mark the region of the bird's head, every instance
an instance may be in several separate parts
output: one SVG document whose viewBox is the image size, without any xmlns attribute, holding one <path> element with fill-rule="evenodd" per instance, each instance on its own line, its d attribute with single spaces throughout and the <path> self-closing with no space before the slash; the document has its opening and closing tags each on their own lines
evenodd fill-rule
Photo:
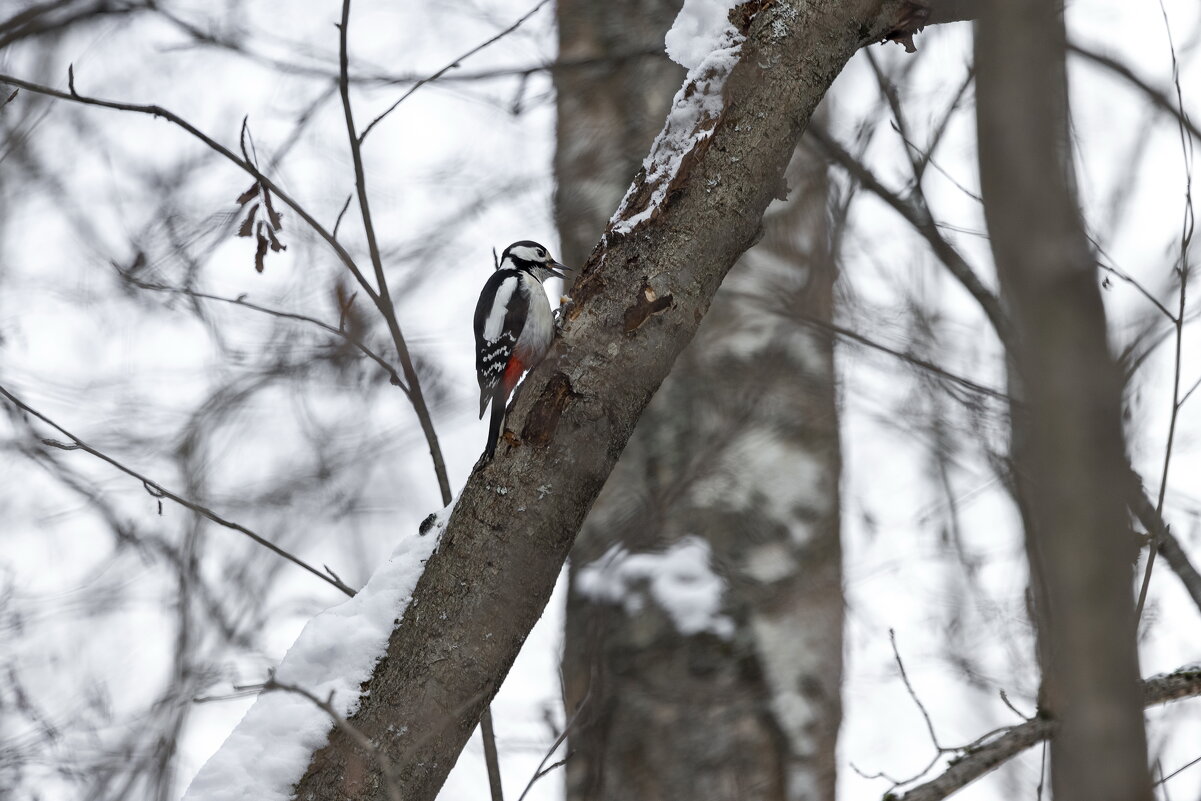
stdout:
<svg viewBox="0 0 1201 801">
<path fill-rule="evenodd" d="M 537 242 L 526 240 L 513 243 L 507 247 L 502 256 L 500 264 L 501 268 L 510 267 L 527 271 L 541 282 L 552 276 L 561 278 L 565 277 L 565 272 L 571 269 L 556 261 L 550 254 L 547 248 Z"/>
</svg>

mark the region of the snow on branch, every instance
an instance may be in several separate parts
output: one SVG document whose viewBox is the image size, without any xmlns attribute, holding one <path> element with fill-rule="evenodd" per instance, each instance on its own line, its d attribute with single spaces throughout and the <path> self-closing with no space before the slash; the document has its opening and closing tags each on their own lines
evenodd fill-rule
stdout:
<svg viewBox="0 0 1201 801">
<path fill-rule="evenodd" d="M 184 797 L 185 801 L 287 801 L 292 795 L 292 788 L 303 775 L 314 752 L 325 744 L 332 726 L 332 712 L 346 720 L 357 708 L 362 696 L 361 685 L 369 679 L 386 646 L 395 623 L 409 604 L 414 588 L 449 519 L 453 503 L 434 516 L 434 524 L 425 535 L 406 537 L 356 596 L 315 616 L 306 626 L 273 675 L 271 683 L 277 686 L 302 688 L 306 693 L 274 692 L 262 694 L 214 756 L 210 758 L 193 781 Z M 328 698 L 329 711 L 312 702 L 310 698 Z"/>
<path fill-rule="evenodd" d="M 615 545 L 597 560 L 581 568 L 576 579 L 576 591 L 594 601 L 622 606 L 627 613 L 635 613 L 642 608 L 645 599 L 639 588 L 644 588 L 657 605 L 666 612 L 679 632 L 685 636 L 709 632 L 726 639 L 734 635 L 734 624 L 731 618 L 721 613 L 725 583 L 712 569 L 709 542 L 690 535 L 674 543 L 663 552 L 632 554 L 620 545 Z"/>
<path fill-rule="evenodd" d="M 1057 726 L 1054 720 L 1040 716 L 998 732 L 986 741 L 974 743 L 949 762 L 946 771 L 935 779 L 912 788 L 902 795 L 890 791 L 884 798 L 893 801 L 939 801 L 995 769 L 1026 749 L 1054 735 Z M 1142 682 L 1143 706 L 1152 706 L 1201 695 L 1201 665 L 1187 665 L 1169 674 L 1160 674 Z"/>
<path fill-rule="evenodd" d="M 643 163 L 643 175 L 633 183 L 610 221 L 612 232 L 625 235 L 655 216 L 670 192 L 686 179 L 685 160 L 709 139 L 724 108 L 723 88 L 740 55 L 745 36 L 730 20 L 731 14 L 740 3 L 736 0 L 686 0 L 665 40 L 667 53 L 673 60 L 689 69 L 685 82 L 674 98 L 664 126 Z"/>
</svg>

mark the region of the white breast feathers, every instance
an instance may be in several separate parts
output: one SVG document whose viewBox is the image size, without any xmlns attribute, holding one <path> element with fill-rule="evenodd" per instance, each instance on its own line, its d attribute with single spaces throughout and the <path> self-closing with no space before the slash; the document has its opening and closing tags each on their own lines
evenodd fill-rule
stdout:
<svg viewBox="0 0 1201 801">
<path fill-rule="evenodd" d="M 554 324 L 549 302 L 540 282 L 524 271 L 520 277 L 520 290 L 527 295 L 529 302 L 526 321 L 513 352 L 525 365 L 532 366 L 540 362 L 549 349 L 554 333 Z"/>
</svg>

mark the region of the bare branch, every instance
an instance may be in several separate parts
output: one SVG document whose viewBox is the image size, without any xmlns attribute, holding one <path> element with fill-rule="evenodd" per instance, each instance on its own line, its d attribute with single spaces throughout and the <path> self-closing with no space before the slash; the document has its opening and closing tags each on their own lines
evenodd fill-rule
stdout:
<svg viewBox="0 0 1201 801">
<path fill-rule="evenodd" d="M 1201 142 L 1201 130 L 1184 112 L 1183 107 L 1174 102 L 1167 94 L 1154 87 L 1138 76 L 1125 64 L 1112 57 L 1097 52 L 1077 44 L 1068 44 L 1069 52 L 1106 69 L 1141 92 L 1154 107 L 1163 112 L 1172 116 L 1187 132 L 1194 141 Z"/>
<path fill-rule="evenodd" d="M 1189 251 L 1194 231 L 1195 220 L 1192 205 L 1192 141 L 1187 135 L 1187 126 L 1191 124 L 1184 110 L 1177 55 L 1166 10 L 1161 0 L 1160 6 L 1166 28 L 1172 63 L 1173 83 L 1176 91 L 1178 124 L 1185 171 L 1185 200 L 1178 260 L 1174 270 L 1179 281 L 1178 308 L 1174 318 L 1175 334 L 1174 369 L 1172 400 L 1156 510 L 1157 517 L 1162 518 L 1178 416 L 1182 402 L 1180 395 L 1183 339 L 1187 289 L 1189 277 Z M 1152 531 L 1152 546 L 1149 550 L 1146 568 L 1136 607 L 1136 620 L 1141 618 L 1158 549 L 1156 545 L 1156 531 Z"/>
<path fill-rule="evenodd" d="M 335 327 L 313 317 L 263 306 L 248 301 L 242 296 L 231 298 L 210 294 L 183 287 L 177 287 L 140 280 L 123 270 L 119 266 L 114 264 L 124 279 L 136 287 L 149 291 L 183 295 L 189 297 L 234 305 L 279 318 L 294 320 L 310 324 L 341 338 L 358 349 L 366 356 L 378 364 L 388 375 L 391 383 L 408 393 L 408 387 L 404 384 L 396 370 L 389 362 L 341 327 Z"/>
<path fill-rule="evenodd" d="M 435 73 L 395 73 L 352 68 L 348 77 L 353 85 L 396 86 L 419 84 L 469 83 L 505 78 L 524 79 L 539 73 L 553 74 L 567 71 L 617 67 L 629 62 L 644 59 L 667 59 L 662 44 L 652 48 L 637 49 L 600 56 L 565 57 L 523 66 L 489 68 L 472 71 L 461 71 L 457 69 L 463 61 L 478 50 L 462 55 L 449 65 Z M 325 66 L 286 60 L 251 50 L 238 41 L 201 28 L 161 7 L 155 7 L 155 12 L 192 38 L 198 44 L 222 49 L 287 74 L 337 81 L 339 72 L 336 66 Z M 489 40 L 485 46 L 495 43 Z"/>
<path fill-rule="evenodd" d="M 45 444 L 67 450 L 82 450 L 140 481 L 152 497 L 168 499 L 222 526 L 242 533 L 257 543 L 290 561 L 335 587 L 352 598 L 356 592 L 344 583 L 324 573 L 242 525 L 222 517 L 208 508 L 185 498 L 165 488 L 156 482 L 86 443 L 42 413 L 26 404 L 1 384 L 0 394 L 14 406 L 56 430 L 70 440 L 70 445 L 50 440 L 42 440 Z"/>
<path fill-rule="evenodd" d="M 486 767 L 489 783 L 489 787 L 492 801 L 503 801 L 503 793 L 495 735 L 490 707 L 486 707 L 481 715 L 480 728 L 484 749 Z"/>
<path fill-rule="evenodd" d="M 343 0 L 341 23 L 339 29 L 340 78 L 339 85 L 355 176 L 355 183 L 364 230 L 377 284 L 377 295 L 373 298 L 388 326 L 408 384 L 408 395 L 428 444 L 443 503 L 449 504 L 452 498 L 446 466 L 432 421 L 409 350 L 401 331 L 389 290 L 371 216 L 366 187 L 366 180 L 361 151 L 362 137 L 357 136 L 349 93 L 348 66 L 348 33 L 350 0 Z"/>
<path fill-rule="evenodd" d="M 294 685 L 280 682 L 272 675 L 267 682 L 262 685 L 262 691 L 285 691 L 304 697 L 322 710 L 332 719 L 336 726 L 347 734 L 366 752 L 379 762 L 385 790 L 389 801 L 402 801 L 394 767 L 383 750 L 379 748 L 362 732 L 347 721 L 332 705 L 333 693 L 325 700 L 320 699 L 307 689 Z M 241 691 L 250 688 L 234 688 Z"/>
<path fill-rule="evenodd" d="M 483 50 L 512 33 L 550 1 L 548 0 L 539 0 L 534 7 L 508 27 L 460 56 L 427 78 L 418 81 L 387 109 L 368 124 L 357 140 L 361 144 L 373 128 L 396 109 L 401 103 L 426 84 L 438 79 L 450 70 L 458 67 L 461 62 Z M 347 81 L 347 68 L 344 51 L 341 69 L 343 82 Z"/>
<path fill-rule="evenodd" d="M 310 213 L 252 163 L 240 157 L 181 117 L 160 106 L 133 104 L 107 100 L 79 94 L 73 91 L 69 93 L 0 73 L 0 83 L 23 88 L 33 93 L 87 105 L 147 115 L 163 119 L 182 129 L 244 171 L 298 214 L 333 250 L 374 302 L 378 302 L 378 296 L 374 289 L 367 281 L 353 258 L 328 230 L 321 225 Z M 69 73 L 73 84 L 73 69 Z"/>
<path fill-rule="evenodd" d="M 943 799 L 990 772 L 1030 747 L 1053 736 L 1058 726 L 1057 722 L 1043 717 L 1038 717 L 1005 730 L 997 737 L 971 749 L 967 749 L 961 757 L 951 761 L 947 770 L 935 779 L 912 789 L 898 797 L 894 796 L 895 801 L 936 801 Z M 1149 707 L 1180 699 L 1201 695 L 1201 668 L 1191 666 L 1179 670 L 1174 673 L 1145 680 L 1142 684 L 1143 704 Z"/>
<path fill-rule="evenodd" d="M 449 503 L 451 497 L 444 462 L 435 431 L 421 392 L 417 375 L 398 325 L 390 297 L 383 296 L 367 280 L 354 260 L 333 234 L 321 225 L 309 212 L 256 167 L 250 160 L 240 157 L 177 115 L 157 105 L 139 105 L 106 100 L 78 94 L 74 91 L 72 70 L 70 70 L 71 94 L 0 73 L 0 83 L 19 87 L 38 94 L 88 105 L 160 117 L 181 128 L 250 175 L 266 190 L 270 191 L 303 219 L 335 252 L 385 318 L 402 363 L 405 377 L 409 384 L 409 395 L 428 444 L 444 503 Z M 370 241 L 374 265 L 384 293 L 386 289 L 372 230 Z M 356 173 L 361 176 L 361 159 L 355 139 Z"/>
<path fill-rule="evenodd" d="M 591 699 L 594 683 L 590 682 L 588 690 L 568 721 L 549 748 L 538 765 L 518 800 L 523 801 L 537 781 L 556 768 L 565 764 L 570 757 L 570 753 L 563 759 L 549 766 L 545 766 L 547 762 L 565 740 L 580 718 L 581 714 Z"/>
<path fill-rule="evenodd" d="M 1183 547 L 1164 521 L 1155 504 L 1146 493 L 1137 475 L 1132 470 L 1130 480 L 1131 487 L 1129 504 L 1134 515 L 1143 525 L 1164 556 L 1169 565 L 1181 581 L 1199 611 L 1201 611 L 1201 575 L 1193 565 Z"/>
<path fill-rule="evenodd" d="M 909 694 L 921 713 L 925 722 L 928 733 L 934 746 L 940 753 L 946 750 L 939 742 L 931 717 L 910 682 L 896 643 L 895 631 L 891 628 L 889 634 L 890 643 L 901 678 Z"/>
<path fill-rule="evenodd" d="M 1201 756 L 1199 756 L 1166 775 L 1164 776 L 1161 765 L 1160 770 L 1161 778 L 1156 784 L 1157 786 L 1165 783 L 1187 769 L 1197 764 L 1201 763 Z"/>
<path fill-rule="evenodd" d="M 828 158 L 843 168 L 866 189 L 876 195 L 905 219 L 927 242 L 938 257 L 952 274 L 977 301 L 1002 342 L 1008 346 L 1013 342 L 1009 323 L 997 295 L 983 284 L 978 275 L 953 245 L 945 239 L 928 210 L 901 196 L 887 187 L 858 159 L 853 156 L 826 131 L 817 126 L 810 126 L 806 132 Z"/>
</svg>

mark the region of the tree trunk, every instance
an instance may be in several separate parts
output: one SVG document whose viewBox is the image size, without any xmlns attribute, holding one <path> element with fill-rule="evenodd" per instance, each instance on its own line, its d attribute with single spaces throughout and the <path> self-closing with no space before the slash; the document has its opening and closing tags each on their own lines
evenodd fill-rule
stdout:
<svg viewBox="0 0 1201 801">
<path fill-rule="evenodd" d="M 767 236 L 729 275 L 706 320 L 651 403 L 579 535 L 573 552 L 563 668 L 568 715 L 574 715 L 567 772 L 568 801 L 751 799 L 829 799 L 834 795 L 842 641 L 842 608 L 837 488 L 840 465 L 830 339 L 802 325 L 793 315 L 830 320 L 834 271 L 827 238 L 825 170 L 805 150 L 798 150 L 789 173 L 790 201 L 766 220 Z M 582 259 L 601 231 L 665 113 L 680 70 L 666 61 L 647 61 L 609 71 L 559 73 L 555 80 L 559 103 L 556 210 L 567 259 Z M 658 46 L 678 9 L 678 0 L 601 4 L 563 0 L 558 4 L 560 52 L 571 57 L 608 59 Z M 662 581 L 708 583 L 722 592 L 707 618 L 680 620 Z M 640 569 L 650 558 L 657 577 Z"/>
<path fill-rule="evenodd" d="M 569 739 L 568 796 L 572 801 L 748 799 L 814 801 L 834 796 L 836 740 L 841 714 L 842 601 L 838 501 L 840 462 L 831 339 L 797 321 L 796 316 L 830 320 L 834 272 L 825 231 L 825 168 L 802 149 L 790 169 L 791 200 L 767 221 L 767 236 L 732 270 L 698 334 L 652 402 L 581 532 L 573 556 L 564 665 L 568 710 L 582 709 Z M 671 587 L 713 585 L 721 602 L 702 620 L 682 615 Z"/>
<path fill-rule="evenodd" d="M 1013 394 L 1022 401 L 1013 408 L 1013 468 L 1025 525 L 1043 679 L 1043 711 L 1061 723 L 1051 747 L 1052 784 L 1056 801 L 1135 801 L 1152 798 L 1140 698 L 1131 579 L 1136 546 L 1128 526 L 1120 376 L 1108 349 L 1106 324 L 1094 262 L 1076 204 L 1068 131 L 1064 25 L 1059 5 L 1038 0 L 992 0 L 983 4 L 976 45 L 981 183 L 994 257 L 1015 330 Z"/>
<path fill-rule="evenodd" d="M 707 97 L 716 100 L 698 118 L 712 133 L 690 138 L 674 173 L 637 177 L 627 213 L 648 212 L 620 232 L 611 227 L 584 267 L 564 316 L 564 331 L 547 360 L 528 376 L 510 411 L 509 424 L 523 444 L 500 446 L 496 460 L 475 469 L 365 691 L 351 722 L 386 754 L 396 768 L 401 795 L 408 801 L 432 800 L 542 610 L 577 532 L 649 400 L 695 332 L 725 274 L 759 234 L 763 212 L 781 186 L 782 176 L 811 113 L 847 60 L 861 45 L 881 38 L 903 18 L 903 4 L 889 0 L 782 0 L 774 3 L 749 3 L 734 12 L 746 37 L 718 98 L 710 74 L 698 75 L 682 98 L 690 104 Z M 379 764 L 339 729 L 316 755 L 294 792 L 297 798 L 354 799 L 382 797 Z M 666 159 L 682 140 L 659 139 L 652 151 L 652 159 Z"/>
</svg>

